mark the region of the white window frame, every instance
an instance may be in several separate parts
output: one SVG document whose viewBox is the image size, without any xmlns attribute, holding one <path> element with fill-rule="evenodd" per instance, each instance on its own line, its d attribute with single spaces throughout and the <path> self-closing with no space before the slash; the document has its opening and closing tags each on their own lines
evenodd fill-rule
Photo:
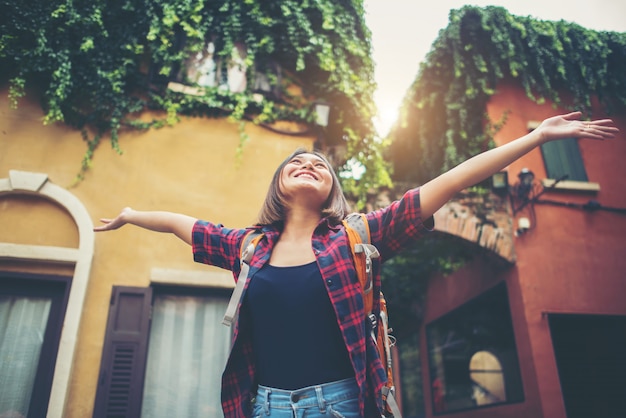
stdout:
<svg viewBox="0 0 626 418">
<path fill-rule="evenodd" d="M 94 250 L 95 235 L 92 222 L 88 212 L 79 199 L 65 189 L 50 182 L 47 174 L 13 170 L 9 170 L 9 177 L 0 179 L 0 196 L 9 195 L 34 195 L 55 202 L 66 210 L 76 223 L 79 235 L 79 248 L 70 248 L 51 246 L 28 245 L 0 242 L 0 259 L 11 260 L 59 263 L 74 266 L 74 273 L 70 286 L 69 296 L 56 360 L 48 407 L 47 418 L 64 418 L 71 373 L 74 359 L 87 287 L 89 280 Z"/>
</svg>

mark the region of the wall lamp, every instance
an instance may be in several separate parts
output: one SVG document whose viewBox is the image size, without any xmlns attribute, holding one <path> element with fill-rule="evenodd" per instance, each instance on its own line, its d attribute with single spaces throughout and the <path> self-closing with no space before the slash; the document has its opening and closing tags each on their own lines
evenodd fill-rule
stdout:
<svg viewBox="0 0 626 418">
<path fill-rule="evenodd" d="M 514 215 L 529 204 L 540 203 L 544 202 L 538 200 L 545 192 L 555 188 L 558 183 L 568 178 L 567 174 L 558 179 L 547 188 L 543 187 L 541 191 L 537 192 L 534 173 L 527 168 L 523 168 L 518 174 L 518 180 L 514 185 L 509 185 L 508 180 L 508 173 L 504 171 L 496 173 L 491 177 L 492 185 L 492 192 L 503 197 L 508 195 L 511 201 L 512 210 Z"/>
<path fill-rule="evenodd" d="M 538 196 L 534 196 L 534 182 L 535 176 L 533 172 L 527 168 L 523 168 L 518 174 L 518 181 L 510 187 L 508 179 L 508 172 L 504 171 L 496 173 L 491 177 L 492 185 L 492 191 L 499 196 L 503 197 L 508 195 L 510 197 L 514 215 L 534 199 Z"/>
<path fill-rule="evenodd" d="M 590 200 L 586 203 L 569 202 L 560 200 L 540 199 L 545 193 L 555 189 L 558 183 L 569 178 L 568 174 L 565 174 L 553 182 L 547 187 L 542 187 L 536 183 L 534 173 L 527 168 L 523 168 L 518 174 L 518 180 L 514 185 L 509 185 L 507 172 L 503 171 L 493 174 L 491 178 L 491 189 L 493 193 L 503 198 L 508 196 L 511 204 L 513 215 L 514 216 L 525 207 L 530 204 L 533 209 L 530 213 L 534 218 L 534 204 L 546 204 L 554 206 L 565 207 L 580 209 L 590 212 L 601 210 L 617 213 L 626 214 L 626 208 L 605 206 L 594 200 Z M 522 217 L 518 221 L 518 228 L 516 232 L 518 235 L 526 231 L 531 228 L 530 219 Z"/>
<path fill-rule="evenodd" d="M 534 181 L 535 177 L 533 172 L 527 168 L 523 168 L 518 174 L 518 180 L 514 185 L 509 185 L 508 176 L 508 172 L 503 171 L 493 174 L 491 178 L 491 187 L 493 192 L 503 198 L 508 196 L 511 203 L 512 210 L 514 216 L 528 204 L 533 202 L 541 194 L 536 194 Z M 522 235 L 531 228 L 531 222 L 529 218 L 523 217 L 518 220 L 518 227 L 515 232 L 516 236 Z"/>
<path fill-rule="evenodd" d="M 515 193 L 517 198 L 523 202 L 528 200 L 530 195 L 533 188 L 533 184 L 535 176 L 534 173 L 527 168 L 523 168 L 518 174 L 518 182 L 514 186 Z"/>
<path fill-rule="evenodd" d="M 491 188 L 494 193 L 502 197 L 509 194 L 508 171 L 502 171 L 496 173 L 492 175 L 491 180 Z"/>
</svg>

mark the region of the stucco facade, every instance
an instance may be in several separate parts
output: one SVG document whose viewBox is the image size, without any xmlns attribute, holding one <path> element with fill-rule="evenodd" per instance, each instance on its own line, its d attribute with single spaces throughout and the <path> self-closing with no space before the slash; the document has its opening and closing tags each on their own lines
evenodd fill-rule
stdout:
<svg viewBox="0 0 626 418">
<path fill-rule="evenodd" d="M 232 278 L 229 273 L 194 263 L 189 246 L 176 238 L 129 227 L 113 232 L 95 234 L 92 229 L 102 217 L 114 217 L 125 206 L 146 210 L 164 210 L 183 213 L 234 227 L 243 227 L 254 222 L 274 171 L 280 162 L 300 145 L 311 149 L 314 137 L 281 135 L 250 124 L 244 126 L 249 139 L 243 146 L 241 157 L 237 157 L 240 135 L 238 125 L 225 119 L 184 118 L 176 126 L 142 132 L 125 132 L 120 135 L 120 156 L 104 140 L 94 155 L 93 166 L 82 181 L 73 184 L 86 148 L 79 132 L 61 124 L 43 126 L 43 112 L 31 95 L 22 100 L 16 110 L 9 107 L 7 91 L 0 91 L 0 272 L 67 277 L 70 284 L 66 313 L 60 339 L 47 415 L 52 418 L 82 418 L 92 416 L 98 381 L 103 342 L 113 286 L 149 286 L 154 283 L 209 287 L 232 287 Z"/>
</svg>

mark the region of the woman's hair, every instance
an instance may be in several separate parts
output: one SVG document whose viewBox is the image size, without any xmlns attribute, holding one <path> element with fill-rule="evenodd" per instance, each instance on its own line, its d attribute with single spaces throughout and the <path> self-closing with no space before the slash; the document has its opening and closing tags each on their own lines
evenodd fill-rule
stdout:
<svg viewBox="0 0 626 418">
<path fill-rule="evenodd" d="M 331 174 L 333 182 L 328 198 L 322 207 L 322 216 L 328 218 L 333 224 L 340 223 L 350 212 L 350 207 L 345 197 L 338 178 L 326 156 L 316 151 L 309 151 L 304 148 L 298 148 L 280 164 L 274 174 L 267 194 L 259 215 L 258 225 L 268 225 L 283 222 L 287 213 L 286 198 L 280 187 L 281 179 L 281 174 L 285 166 L 296 156 L 301 154 L 308 153 L 315 155 L 322 159 L 327 166 Z"/>
</svg>

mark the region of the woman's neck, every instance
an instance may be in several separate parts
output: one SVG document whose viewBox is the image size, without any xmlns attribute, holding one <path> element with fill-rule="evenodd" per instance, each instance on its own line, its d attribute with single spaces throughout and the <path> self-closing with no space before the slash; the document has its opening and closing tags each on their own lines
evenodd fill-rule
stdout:
<svg viewBox="0 0 626 418">
<path fill-rule="evenodd" d="M 284 224 L 283 230 L 281 234 L 283 238 L 288 240 L 302 238 L 309 239 L 317 226 L 322 217 L 319 211 L 315 210 L 310 210 L 306 208 L 293 208 L 288 211 Z"/>
<path fill-rule="evenodd" d="M 302 265 L 316 260 L 311 244 L 311 240 L 313 233 L 321 218 L 320 212 L 305 210 L 289 210 L 288 214 L 284 222 L 283 229 L 278 240 L 275 244 L 269 261 L 271 265 L 278 266 L 291 266 Z"/>
</svg>

